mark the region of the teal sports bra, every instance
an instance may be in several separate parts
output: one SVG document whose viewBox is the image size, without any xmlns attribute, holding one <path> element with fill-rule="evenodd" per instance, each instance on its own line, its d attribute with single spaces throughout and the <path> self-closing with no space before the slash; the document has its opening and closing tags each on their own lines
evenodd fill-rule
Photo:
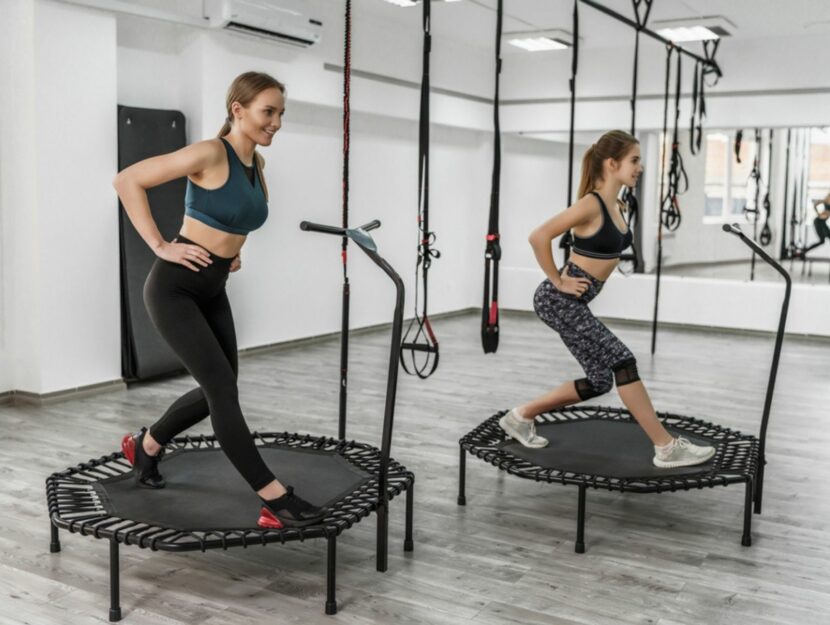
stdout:
<svg viewBox="0 0 830 625">
<path fill-rule="evenodd" d="M 207 225 L 228 233 L 246 235 L 264 224 L 268 216 L 268 204 L 255 166 L 253 185 L 246 175 L 244 166 L 232 147 L 225 139 L 221 138 L 227 153 L 229 172 L 228 178 L 224 185 L 216 189 L 205 189 L 194 183 L 188 178 L 185 199 L 185 215 L 195 219 Z"/>
</svg>

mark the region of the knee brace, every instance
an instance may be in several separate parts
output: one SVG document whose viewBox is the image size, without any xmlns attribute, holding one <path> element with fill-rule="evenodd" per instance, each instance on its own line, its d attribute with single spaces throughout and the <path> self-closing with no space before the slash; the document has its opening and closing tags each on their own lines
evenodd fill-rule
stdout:
<svg viewBox="0 0 830 625">
<path fill-rule="evenodd" d="M 616 365 L 613 369 L 615 380 L 618 387 L 632 383 L 640 380 L 636 364 L 636 359 L 632 358 L 624 361 Z"/>
<path fill-rule="evenodd" d="M 610 376 L 606 384 L 604 381 L 595 385 L 587 378 L 575 380 L 575 384 L 576 392 L 582 401 L 606 394 L 612 387 Z"/>
</svg>

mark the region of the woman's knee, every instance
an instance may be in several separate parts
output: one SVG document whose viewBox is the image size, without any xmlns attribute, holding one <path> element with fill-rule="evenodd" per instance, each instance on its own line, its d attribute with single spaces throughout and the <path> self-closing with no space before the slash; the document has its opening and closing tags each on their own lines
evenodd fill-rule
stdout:
<svg viewBox="0 0 830 625">
<path fill-rule="evenodd" d="M 617 364 L 612 368 L 615 381 L 618 388 L 641 380 L 640 379 L 636 363 L 636 359 L 632 357 Z"/>
<path fill-rule="evenodd" d="M 576 391 L 582 401 L 608 393 L 613 387 L 613 377 L 610 370 L 584 378 L 575 381 Z"/>
</svg>

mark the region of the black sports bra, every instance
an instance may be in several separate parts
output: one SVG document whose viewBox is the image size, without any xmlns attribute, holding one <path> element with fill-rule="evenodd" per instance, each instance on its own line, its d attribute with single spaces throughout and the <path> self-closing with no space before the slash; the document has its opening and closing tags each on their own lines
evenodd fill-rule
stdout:
<svg viewBox="0 0 830 625">
<path fill-rule="evenodd" d="M 599 200 L 603 221 L 598 231 L 589 237 L 582 238 L 574 235 L 572 248 L 573 252 L 587 257 L 603 259 L 615 259 L 620 257 L 622 251 L 632 244 L 632 234 L 629 227 L 624 233 L 618 228 L 612 218 L 604 201 L 597 192 L 590 192 Z"/>
</svg>

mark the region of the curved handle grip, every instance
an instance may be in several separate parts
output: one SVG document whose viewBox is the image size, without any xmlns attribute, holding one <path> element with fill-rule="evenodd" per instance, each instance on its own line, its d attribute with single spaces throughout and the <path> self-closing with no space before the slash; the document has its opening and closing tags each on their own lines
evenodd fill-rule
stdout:
<svg viewBox="0 0 830 625">
<path fill-rule="evenodd" d="M 343 236 L 346 235 L 346 229 L 339 227 L 325 225 L 307 221 L 302 221 L 300 224 L 300 229 L 306 231 L 312 231 Z M 357 230 L 369 231 L 380 227 L 382 223 L 378 220 L 374 220 L 357 228 Z"/>
<path fill-rule="evenodd" d="M 742 236 L 743 234 L 738 224 L 723 224 L 722 229 L 726 232 L 731 233 L 737 236 Z"/>
<path fill-rule="evenodd" d="M 346 231 L 342 228 L 324 225 L 306 221 L 302 221 L 300 224 L 300 229 L 306 231 L 312 231 L 325 233 L 339 235 L 343 236 Z"/>
</svg>

